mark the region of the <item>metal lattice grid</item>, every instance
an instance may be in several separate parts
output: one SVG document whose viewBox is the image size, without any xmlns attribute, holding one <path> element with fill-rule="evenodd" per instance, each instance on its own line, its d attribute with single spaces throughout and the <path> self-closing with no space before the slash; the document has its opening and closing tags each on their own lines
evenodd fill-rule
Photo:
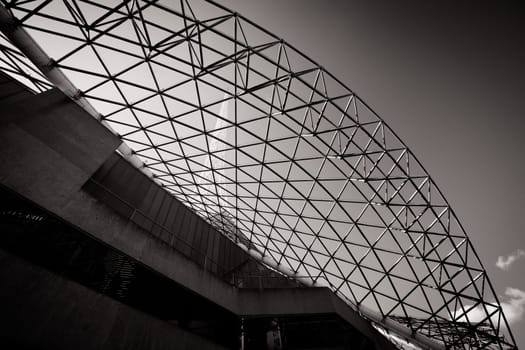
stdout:
<svg viewBox="0 0 525 350">
<path fill-rule="evenodd" d="M 6 37 L 1 31 L 0 33 L 0 70 L 21 82 L 29 88 L 35 93 L 41 93 L 53 87 L 43 75 L 28 58 L 23 55 Z"/>
<path fill-rule="evenodd" d="M 499 335 L 508 328 L 501 306 L 476 253 L 454 213 L 424 168 L 388 125 L 367 106 L 360 97 L 316 63 L 279 38 L 236 13 L 209 1 L 94 1 L 67 0 L 3 1 L 3 30 L 15 42 L 27 32 L 52 60 L 35 63 L 54 84 L 62 73 L 79 91 L 65 91 L 82 104 L 86 105 L 132 149 L 127 155 L 167 190 L 242 247 L 274 269 L 290 276 L 308 276 L 311 285 L 327 285 L 365 316 L 390 329 L 404 330 L 413 340 L 432 339 L 424 344 L 450 348 L 515 348 L 514 339 L 506 340 Z M 3 38 L 2 55 L 26 58 Z M 30 81 L 42 90 L 51 85 L 39 75 Z M 12 70 L 27 78 L 26 65 Z M 0 69 L 12 73 L 4 64 Z"/>
</svg>

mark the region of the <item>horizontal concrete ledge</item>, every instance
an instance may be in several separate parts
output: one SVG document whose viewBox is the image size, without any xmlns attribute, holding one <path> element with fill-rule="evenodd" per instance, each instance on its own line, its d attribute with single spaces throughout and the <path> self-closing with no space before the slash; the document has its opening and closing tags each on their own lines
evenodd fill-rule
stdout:
<svg viewBox="0 0 525 350">
<path fill-rule="evenodd" d="M 0 291 L 0 299 L 4 301 L 0 315 L 0 346 L 4 349 L 85 349 L 116 349 L 157 350 L 180 349 L 226 349 L 221 346 L 169 323 L 160 320 L 92 290 L 84 286 L 55 274 L 0 249 L 0 280 L 2 284 Z"/>
<path fill-rule="evenodd" d="M 396 349 L 394 345 L 385 339 L 368 321 L 364 319 L 337 296 L 328 288 L 320 288 L 295 288 L 263 289 L 259 290 L 247 289 L 239 289 L 237 298 L 238 300 L 238 308 L 235 313 L 244 316 L 259 316 L 300 315 L 325 314 L 336 314 L 356 329 L 365 336 L 373 341 L 377 349 Z"/>
</svg>

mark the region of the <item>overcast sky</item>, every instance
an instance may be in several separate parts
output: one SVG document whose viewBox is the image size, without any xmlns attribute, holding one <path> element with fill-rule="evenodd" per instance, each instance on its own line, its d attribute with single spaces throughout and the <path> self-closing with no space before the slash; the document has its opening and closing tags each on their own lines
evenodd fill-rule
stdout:
<svg viewBox="0 0 525 350">
<path fill-rule="evenodd" d="M 525 294 L 515 290 L 525 290 L 525 238 L 521 220 L 525 215 L 525 189 L 521 182 L 525 177 L 525 167 L 523 163 L 525 122 L 523 105 L 525 101 L 525 12 L 517 6 L 519 2 L 503 1 L 422 1 L 274 0 L 221 0 L 220 2 L 275 33 L 322 65 L 360 95 L 398 134 L 421 161 L 441 189 L 459 217 L 481 258 L 498 294 L 508 307 L 507 315 L 515 320 L 512 327 L 519 347 L 525 349 L 525 335 L 520 334 L 525 327 L 525 320 L 521 320 L 525 306 Z"/>
</svg>

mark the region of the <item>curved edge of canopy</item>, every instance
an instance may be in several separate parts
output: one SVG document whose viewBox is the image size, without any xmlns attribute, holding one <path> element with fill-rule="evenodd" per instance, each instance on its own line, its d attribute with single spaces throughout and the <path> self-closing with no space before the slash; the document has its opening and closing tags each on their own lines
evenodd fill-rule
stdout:
<svg viewBox="0 0 525 350">
<path fill-rule="evenodd" d="M 0 29 L 18 48 L 43 74 L 52 84 L 81 107 L 90 115 L 99 121 L 116 136 L 120 136 L 107 122 L 103 120 L 102 116 L 89 102 L 59 68 L 55 66 L 53 61 L 38 44 L 22 27 L 17 25 L 16 19 L 0 3 Z M 381 326 L 403 339 L 409 339 L 411 343 L 425 349 L 445 349 L 445 345 L 435 339 L 430 338 L 422 334 L 411 332 L 409 328 L 391 319 L 384 317 L 378 312 L 362 305 L 356 306 L 348 299 L 342 298 L 350 307 L 366 319 Z M 299 282 L 312 287 L 330 287 L 328 283 L 321 279 L 314 280 L 310 278 L 298 278 L 295 272 L 279 263 L 269 256 L 263 255 L 256 249 L 248 247 L 241 242 L 234 242 L 252 257 L 282 274 L 292 278 L 296 278 Z M 127 161 L 142 172 L 161 187 L 164 186 L 147 167 L 144 163 L 123 140 L 117 150 Z M 275 35 L 248 19 L 239 15 L 242 18 L 267 34 L 278 39 Z M 507 319 L 503 317 L 512 342 L 515 344 L 515 340 L 510 329 Z M 233 12 L 215 1 L 207 0 L 207 1 L 228 12 Z M 422 169 L 425 169 L 419 161 L 407 147 L 407 150 Z M 326 72 L 334 79 L 351 91 L 348 87 L 331 74 Z M 397 138 L 402 141 L 388 125 L 384 123 Z M 445 198 L 437 186 L 436 187 L 441 196 Z M 300 53 L 296 48 L 287 43 L 292 48 Z M 489 281 L 490 287 L 494 291 Z M 378 119 L 383 120 L 377 115 Z M 311 62 L 316 63 L 309 58 Z"/>
</svg>

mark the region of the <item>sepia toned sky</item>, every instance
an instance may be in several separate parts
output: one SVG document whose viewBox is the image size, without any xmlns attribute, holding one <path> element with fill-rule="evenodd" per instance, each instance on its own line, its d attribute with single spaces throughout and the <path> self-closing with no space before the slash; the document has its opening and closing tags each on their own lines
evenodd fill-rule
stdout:
<svg viewBox="0 0 525 350">
<path fill-rule="evenodd" d="M 522 182 L 525 178 L 524 156 L 525 152 L 525 65 L 525 13 L 516 1 L 419 1 L 277 0 L 219 0 L 222 5 L 233 9 L 284 39 L 335 75 L 365 100 L 398 134 L 423 164 L 441 189 L 458 216 L 474 245 L 504 306 L 519 347 L 525 349 L 525 291 L 525 234 L 522 222 L 525 215 L 525 190 Z"/>
</svg>

